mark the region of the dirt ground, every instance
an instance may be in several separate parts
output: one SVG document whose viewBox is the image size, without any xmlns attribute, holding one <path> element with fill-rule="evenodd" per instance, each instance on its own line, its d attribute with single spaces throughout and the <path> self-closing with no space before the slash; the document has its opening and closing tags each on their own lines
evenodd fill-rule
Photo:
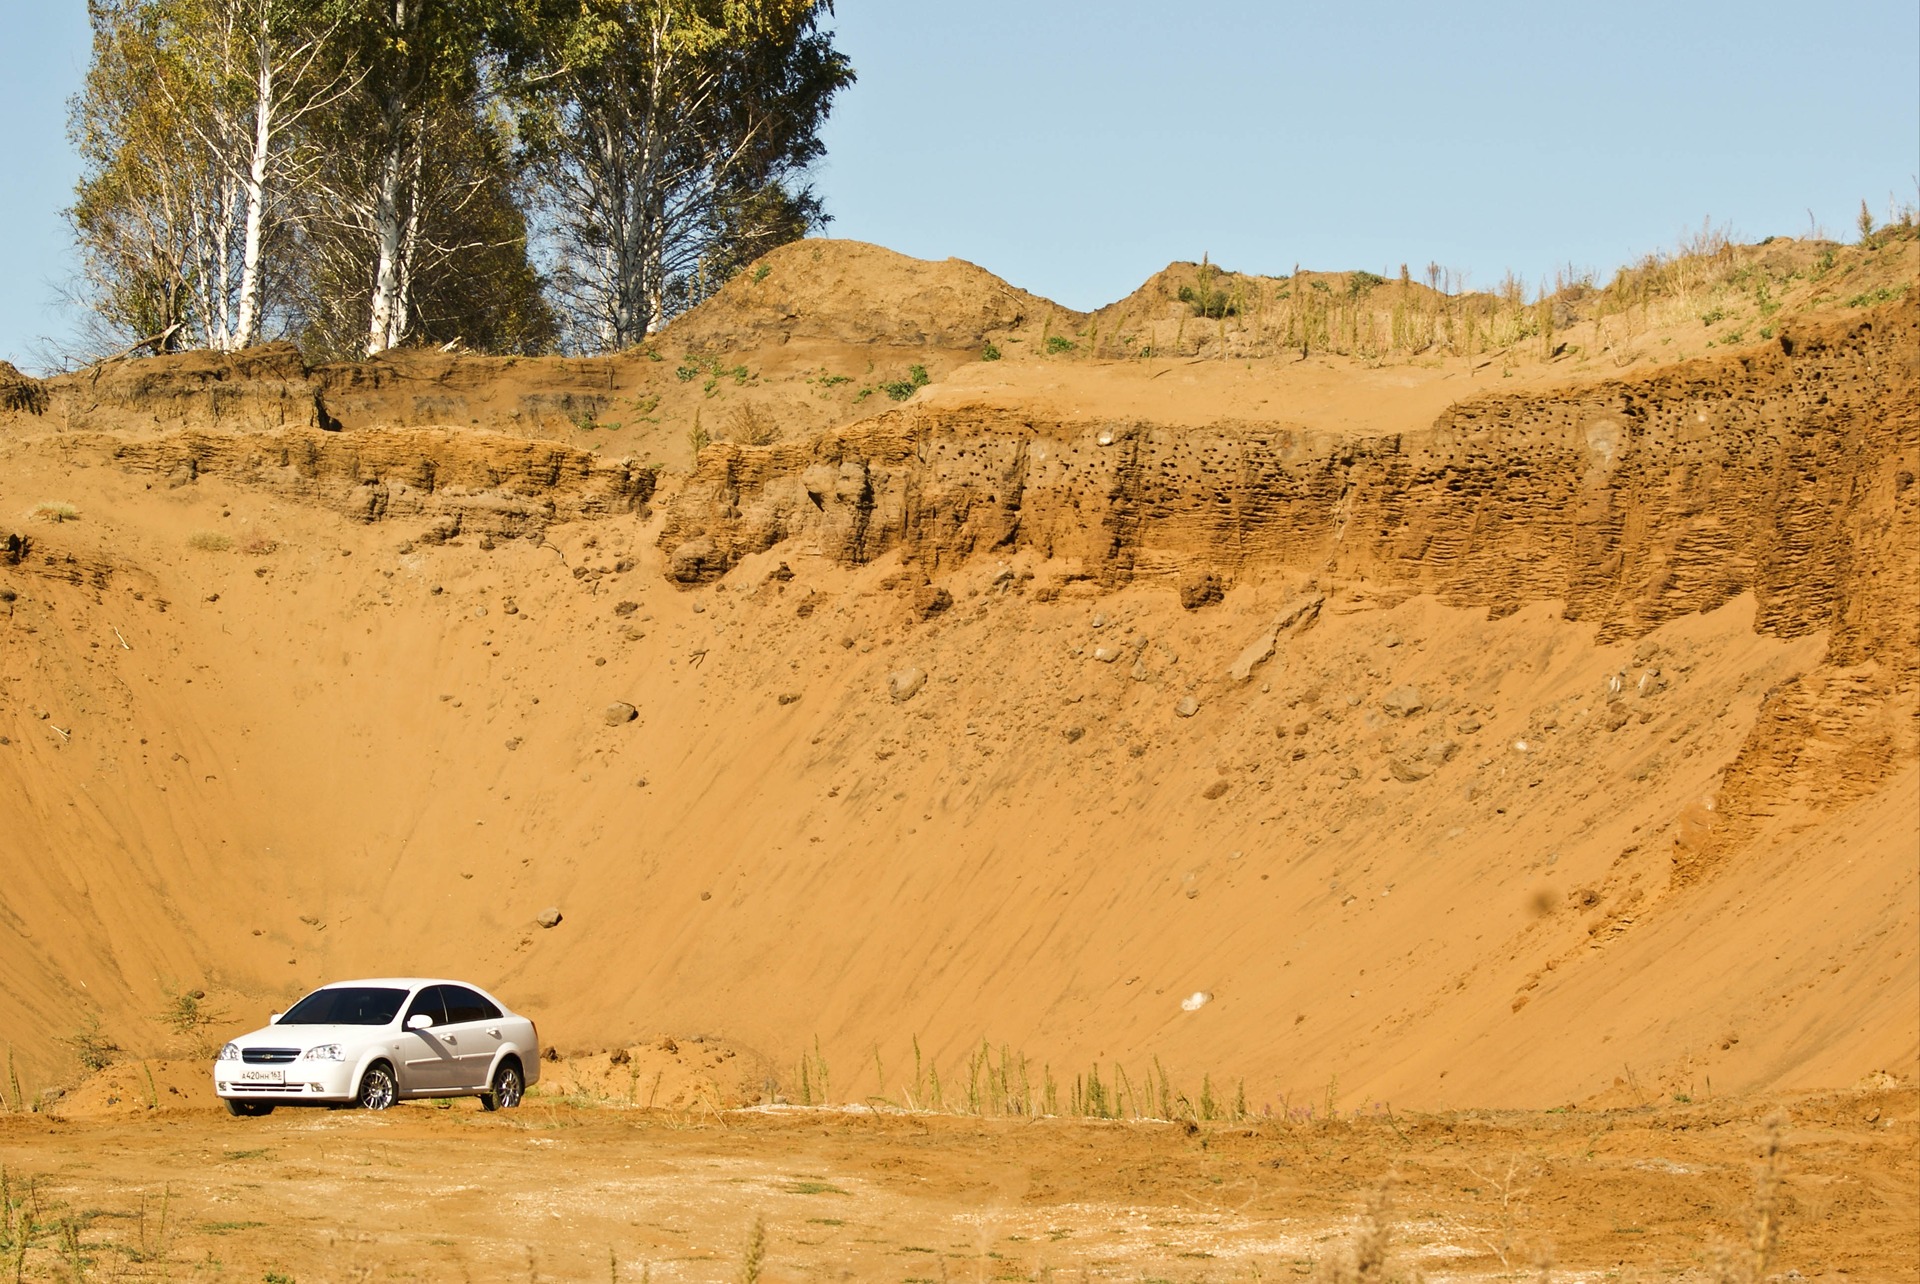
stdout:
<svg viewBox="0 0 1920 1284">
<path fill-rule="evenodd" d="M 1392 1271 L 1443 1279 L 1537 1278 L 1544 1261 L 1556 1280 L 1711 1279 L 1717 1250 L 1746 1242 L 1769 1119 L 1782 1119 L 1776 1278 L 1910 1280 L 1920 1253 L 1920 1093 L 1894 1090 L 1715 1101 L 1611 1111 L 1409 1114 L 1232 1125 L 995 1120 L 923 1114 L 805 1110 L 668 1112 L 621 1109 L 535 1095 L 520 1111 L 489 1116 L 472 1103 L 404 1105 L 388 1113 L 281 1110 L 268 1119 L 236 1120 L 200 1106 L 132 1119 L 0 1115 L 0 1142 L 15 1230 L 5 1264 L 26 1279 L 331 1280 L 718 1280 L 743 1278 L 756 1220 L 765 1226 L 761 1280 L 1254 1280 L 1323 1274 L 1347 1252 L 1383 1182 L 1391 1199 Z M 17 1257 L 22 1210 L 38 1227 Z"/>
</svg>

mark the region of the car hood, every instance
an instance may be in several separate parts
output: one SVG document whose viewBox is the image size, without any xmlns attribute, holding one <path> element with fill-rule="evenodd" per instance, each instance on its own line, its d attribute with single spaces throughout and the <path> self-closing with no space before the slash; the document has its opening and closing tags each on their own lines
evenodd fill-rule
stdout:
<svg viewBox="0 0 1920 1284">
<path fill-rule="evenodd" d="M 328 1043 L 359 1043 L 392 1037 L 396 1032 L 394 1027 L 351 1024 L 281 1025 L 267 1026 L 230 1040 L 241 1049 L 269 1047 L 305 1049 Z"/>
</svg>

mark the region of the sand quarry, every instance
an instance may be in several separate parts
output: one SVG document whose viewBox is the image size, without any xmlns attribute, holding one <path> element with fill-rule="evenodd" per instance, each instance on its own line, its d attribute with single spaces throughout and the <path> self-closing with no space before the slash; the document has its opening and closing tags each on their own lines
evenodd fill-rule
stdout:
<svg viewBox="0 0 1920 1284">
<path fill-rule="evenodd" d="M 1110 308 L 1076 314 L 974 269 L 832 240 L 787 245 L 638 351 L 588 361 L 416 352 L 310 369 L 290 346 L 117 362 L 42 381 L 0 366 L 0 1133 L 4 1264 L 23 1279 L 1076 1279 L 1451 1278 L 1912 1279 L 1920 1251 L 1920 244 L 1895 230 L 1868 247 L 1779 240 L 1672 259 L 1606 291 L 1574 286 L 1536 305 L 1345 272 L 1256 278 L 1177 263 Z M 472 978 L 535 1018 L 558 1057 L 521 1111 L 432 1106 L 228 1119 L 207 1084 L 206 1053 L 320 981 L 400 972 Z"/>
</svg>

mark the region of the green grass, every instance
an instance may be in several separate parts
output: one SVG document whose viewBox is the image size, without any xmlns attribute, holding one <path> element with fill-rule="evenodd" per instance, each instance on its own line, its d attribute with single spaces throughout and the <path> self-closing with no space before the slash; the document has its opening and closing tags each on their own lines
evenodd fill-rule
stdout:
<svg viewBox="0 0 1920 1284">
<path fill-rule="evenodd" d="M 908 376 L 905 380 L 883 382 L 878 385 L 879 389 L 895 401 L 903 401 L 910 397 L 917 389 L 924 386 L 930 381 L 927 369 L 922 365 L 916 364 L 909 367 Z"/>
</svg>

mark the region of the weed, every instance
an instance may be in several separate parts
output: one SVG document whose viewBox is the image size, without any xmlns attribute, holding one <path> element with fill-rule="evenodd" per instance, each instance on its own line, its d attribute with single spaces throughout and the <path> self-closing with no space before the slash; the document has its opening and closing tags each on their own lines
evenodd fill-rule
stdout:
<svg viewBox="0 0 1920 1284">
<path fill-rule="evenodd" d="M 196 988 L 168 995 L 167 1003 L 154 1018 L 175 1034 L 192 1042 L 197 1051 L 204 1050 L 208 1042 L 207 1033 L 211 1027 L 227 1019 L 225 1011 L 210 1002 L 204 990 Z"/>
<path fill-rule="evenodd" d="M 984 342 L 981 355 L 981 361 L 999 361 L 1003 355 L 1000 350 L 990 339 Z"/>
<path fill-rule="evenodd" d="M 689 444 L 692 452 L 696 457 L 711 443 L 712 439 L 708 431 L 702 426 L 698 409 L 696 408 L 693 423 L 688 435 Z"/>
<path fill-rule="evenodd" d="M 1845 301 L 1847 307 L 1856 308 L 1876 305 L 1902 297 L 1907 291 L 1908 285 L 1904 283 L 1895 287 L 1881 287 L 1855 295 Z"/>
<path fill-rule="evenodd" d="M 1716 307 L 1700 315 L 1700 319 L 1703 325 L 1710 326 L 1724 319 L 1728 315 L 1724 308 Z"/>
<path fill-rule="evenodd" d="M 96 1072 L 112 1064 L 122 1048 L 104 1033 L 97 1014 L 89 1014 L 83 1025 L 71 1035 L 56 1040 L 70 1048 L 86 1070 Z"/>
<path fill-rule="evenodd" d="M 1782 1191 L 1781 1157 L 1786 1118 L 1777 1112 L 1766 1120 L 1766 1133 L 1760 1149 L 1761 1164 L 1755 1174 L 1754 1190 L 1748 1212 L 1747 1241 L 1742 1250 L 1721 1246 L 1717 1253 L 1712 1278 L 1715 1284 L 1755 1284 L 1768 1278 L 1778 1251 L 1781 1233 Z"/>
<path fill-rule="evenodd" d="M 765 280 L 771 271 L 770 265 L 762 262 L 754 271 L 752 275 L 753 282 L 757 284 Z"/>
<path fill-rule="evenodd" d="M 62 501 L 46 501 L 37 505 L 32 511 L 31 517 L 55 523 L 78 520 L 80 516 L 78 508 L 73 503 Z"/>
<path fill-rule="evenodd" d="M 760 1217 L 756 1216 L 749 1232 L 737 1278 L 740 1284 L 758 1284 L 765 1260 L 766 1238 L 764 1223 Z"/>
<path fill-rule="evenodd" d="M 1071 340 L 1062 335 L 1049 335 L 1046 339 L 1044 346 L 1044 351 L 1050 355 L 1063 354 L 1075 350 L 1077 345 Z"/>
<path fill-rule="evenodd" d="M 735 407 L 730 417 L 725 433 L 725 439 L 753 446 L 766 446 L 778 440 L 780 436 L 779 426 L 770 412 L 764 407 L 751 404 L 742 404 Z"/>
<path fill-rule="evenodd" d="M 699 376 L 702 372 L 703 367 L 696 362 L 682 364 L 676 367 L 675 374 L 677 379 L 681 382 L 690 382 Z"/>
<path fill-rule="evenodd" d="M 225 533 L 207 530 L 199 530 L 191 533 L 187 540 L 188 546 L 199 551 L 210 552 L 223 552 L 231 549 L 233 540 Z"/>
<path fill-rule="evenodd" d="M 928 372 L 923 365 L 916 364 L 909 367 L 908 377 L 903 380 L 879 383 L 878 388 L 895 401 L 903 401 L 929 382 Z"/>
<path fill-rule="evenodd" d="M 1871 248 L 1874 244 L 1875 221 L 1866 201 L 1862 199 L 1856 221 L 1856 225 L 1860 235 L 1860 245 Z"/>
</svg>

